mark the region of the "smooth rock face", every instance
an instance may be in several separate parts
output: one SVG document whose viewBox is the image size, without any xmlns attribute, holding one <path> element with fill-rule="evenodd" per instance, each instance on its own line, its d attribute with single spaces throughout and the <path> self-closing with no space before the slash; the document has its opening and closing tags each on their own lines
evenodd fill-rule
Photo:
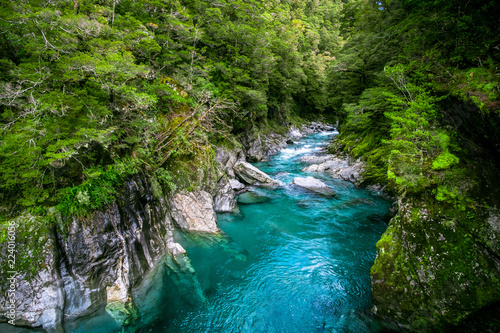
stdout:
<svg viewBox="0 0 500 333">
<path fill-rule="evenodd" d="M 59 252 L 56 247 L 57 241 L 54 233 L 43 234 L 39 233 L 35 236 L 35 232 L 33 232 L 33 237 L 44 237 L 47 239 L 42 254 L 43 258 L 42 267 L 38 267 L 37 273 L 35 279 L 28 280 L 26 272 L 18 271 L 17 274 L 2 272 L 2 284 L 0 287 L 0 302 L 1 306 L 0 321 L 5 322 L 13 320 L 16 326 L 41 327 L 45 329 L 49 332 L 63 332 L 62 324 L 64 305 L 64 293 L 59 272 L 56 267 L 59 260 Z M 7 295 L 14 290 L 15 312 L 15 318 L 9 317 L 5 317 L 9 311 L 11 299 Z M 14 220 L 17 226 L 33 218 L 30 214 L 26 214 Z M 2 258 L 7 261 L 7 243 L 0 243 Z M 18 242 L 16 245 L 16 250 L 20 249 L 24 245 Z M 16 332 L 12 325 L 8 325 L 7 328 L 11 328 L 13 332 Z M 16 259 L 22 260 L 17 252 Z M 11 284 L 15 286 L 12 290 Z"/>
<path fill-rule="evenodd" d="M 240 161 L 235 164 L 234 169 L 235 173 L 245 182 L 251 185 L 262 186 L 267 186 L 274 187 L 278 186 L 278 183 L 267 175 L 267 174 L 261 171 L 251 164 L 246 162 Z"/>
<path fill-rule="evenodd" d="M 214 210 L 217 212 L 230 212 L 234 209 L 236 205 L 235 194 L 232 187 L 230 182 L 226 176 L 222 176 L 218 183 L 218 191 L 214 199 Z"/>
<path fill-rule="evenodd" d="M 303 187 L 314 192 L 326 195 L 334 195 L 335 193 L 332 188 L 327 185 L 321 181 L 315 178 L 311 177 L 305 177 L 307 178 L 299 177 L 295 177 L 293 180 L 293 184 Z"/>
<path fill-rule="evenodd" d="M 231 186 L 233 190 L 239 191 L 245 188 L 245 185 L 238 181 L 239 180 L 234 179 L 230 179 L 229 181 Z"/>
<path fill-rule="evenodd" d="M 86 315 L 107 304 L 108 313 L 119 322 L 129 315 L 124 305 L 130 297 L 130 291 L 165 253 L 167 249 L 167 240 L 165 236 L 173 226 L 165 210 L 165 203 L 153 199 L 147 180 L 137 178 L 127 183 L 123 194 L 111 208 L 103 212 L 97 212 L 90 221 L 81 221 L 73 219 L 66 240 L 61 239 L 63 261 L 61 265 L 61 275 L 64 282 L 65 300 L 65 315 L 73 318 Z"/>
<path fill-rule="evenodd" d="M 215 233 L 219 230 L 217 226 L 213 200 L 211 195 L 204 191 L 198 191 L 188 192 L 184 191 L 174 195 L 171 206 L 172 210 L 170 214 L 179 227 L 192 231 L 198 231 Z"/>
<path fill-rule="evenodd" d="M 49 332 L 74 332 L 74 319 L 90 314 L 107 305 L 108 313 L 119 322 L 127 319 L 128 311 L 124 305 L 129 300 L 131 290 L 168 250 L 169 238 L 173 226 L 165 210 L 166 204 L 159 198 L 155 199 L 150 191 L 148 180 L 140 177 L 135 177 L 124 185 L 115 203 L 105 211 L 95 212 L 91 219 L 81 218 L 69 218 L 67 235 L 48 235 L 46 250 L 43 254 L 44 268 L 40 268 L 38 276 L 30 280 L 20 278 L 21 283 L 16 291 L 17 307 L 16 325 L 42 327 Z M 0 297 L 1 302 L 5 293 L 1 292 Z"/>
</svg>

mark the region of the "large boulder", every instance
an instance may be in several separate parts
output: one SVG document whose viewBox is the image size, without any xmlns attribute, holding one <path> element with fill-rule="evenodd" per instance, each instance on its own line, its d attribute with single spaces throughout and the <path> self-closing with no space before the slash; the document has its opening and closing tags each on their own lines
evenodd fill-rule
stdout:
<svg viewBox="0 0 500 333">
<path fill-rule="evenodd" d="M 462 320 L 479 310 L 498 303 L 500 299 L 500 210 L 493 208 L 475 211 L 476 215 L 471 218 L 470 212 L 439 205 L 433 200 L 424 201 L 420 198 L 399 198 L 399 213 L 391 220 L 387 229 L 377 244 L 377 257 L 371 270 L 372 299 L 375 305 L 373 309 L 378 315 L 395 320 L 416 332 L 439 331 L 455 331 L 449 328 L 461 324 Z"/>
<path fill-rule="evenodd" d="M 307 178 L 299 177 L 295 177 L 293 180 L 293 184 L 294 184 L 307 189 L 311 191 L 325 195 L 335 195 L 335 193 L 333 189 L 321 181 L 315 178 L 311 177 L 305 177 Z"/>
<path fill-rule="evenodd" d="M 172 217 L 179 227 L 192 231 L 200 231 L 204 232 L 215 233 L 219 231 L 216 221 L 216 215 L 214 209 L 214 203 L 212 197 L 208 192 L 202 191 L 194 191 L 190 192 L 184 191 L 174 195 L 171 204 L 171 215 Z"/>
<path fill-rule="evenodd" d="M 242 161 L 238 161 L 234 166 L 234 170 L 238 177 L 248 184 L 252 185 L 270 187 L 275 187 L 279 184 L 268 175 L 249 163 Z"/>
</svg>

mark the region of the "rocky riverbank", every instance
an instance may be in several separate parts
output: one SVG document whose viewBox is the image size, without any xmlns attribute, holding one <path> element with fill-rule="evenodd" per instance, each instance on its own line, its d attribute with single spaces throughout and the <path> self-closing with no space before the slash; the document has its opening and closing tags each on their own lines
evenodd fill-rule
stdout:
<svg viewBox="0 0 500 333">
<path fill-rule="evenodd" d="M 114 317 L 118 325 L 126 325 L 133 320 L 135 311 L 133 290 L 151 273 L 166 254 L 176 259 L 172 261 L 172 268 L 179 263 L 178 271 L 189 271 L 189 261 L 184 259 L 185 251 L 174 239 L 174 230 L 181 229 L 192 232 L 218 233 L 215 212 L 229 212 L 236 208 L 235 192 L 244 189 L 244 183 L 250 185 L 277 186 L 276 182 L 267 176 L 261 174 L 245 161 L 262 160 L 275 153 L 300 136 L 317 131 L 334 129 L 329 124 L 313 123 L 300 129 L 294 125 L 285 136 L 273 133 L 267 135 L 249 134 L 241 143 L 241 148 L 233 149 L 215 147 L 215 154 L 186 164 L 179 164 L 172 167 L 172 176 L 178 187 L 174 193 L 162 190 L 155 178 L 144 174 L 133 177 L 124 184 L 117 200 L 104 211 L 97 211 L 87 218 L 61 217 L 65 232 L 55 228 L 40 228 L 35 237 L 46 240 L 44 249 L 35 257 L 34 251 L 29 252 L 30 239 L 17 239 L 19 247 L 24 247 L 33 257 L 33 262 L 44 263 L 39 267 L 34 268 L 34 273 L 19 272 L 13 300 L 16 314 L 13 321 L 2 312 L 0 321 L 13 323 L 17 326 L 42 328 L 48 332 L 64 332 L 70 330 L 79 319 L 92 315 L 105 307 L 107 315 Z M 0 303 L 6 306 L 11 300 L 7 298 L 8 282 L 1 284 Z M 19 217 L 14 221 L 19 231 L 24 227 L 23 219 L 37 219 L 29 215 Z M 10 324 L 0 324 L 6 329 L 15 329 Z M 5 255 L 7 248 L 3 247 L 2 251 Z"/>
</svg>

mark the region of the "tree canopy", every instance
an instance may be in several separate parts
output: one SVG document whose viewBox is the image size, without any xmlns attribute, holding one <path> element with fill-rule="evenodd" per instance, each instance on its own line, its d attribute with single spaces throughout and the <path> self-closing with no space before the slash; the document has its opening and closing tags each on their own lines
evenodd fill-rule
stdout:
<svg viewBox="0 0 500 333">
<path fill-rule="evenodd" d="M 294 116 L 331 111 L 326 92 L 327 71 L 333 59 L 330 52 L 340 44 L 338 36 L 340 1 L 255 1 L 100 0 L 1 1 L 0 6 L 0 188 L 1 216 L 8 218 L 27 210 L 43 215 L 53 207 L 65 214 L 82 214 L 103 207 L 113 201 L 117 189 L 127 176 L 139 171 L 168 174 L 165 161 L 186 156 L 226 136 L 245 132 L 249 124 L 264 126 L 269 123 L 284 125 Z"/>
</svg>

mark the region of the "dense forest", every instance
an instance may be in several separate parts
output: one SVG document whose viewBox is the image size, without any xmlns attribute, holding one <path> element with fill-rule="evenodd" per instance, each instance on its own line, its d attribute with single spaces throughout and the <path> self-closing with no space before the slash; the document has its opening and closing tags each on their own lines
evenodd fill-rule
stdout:
<svg viewBox="0 0 500 333">
<path fill-rule="evenodd" d="M 402 200 L 424 200 L 434 211 L 471 225 L 491 207 L 500 204 L 498 168 L 500 156 L 500 5 L 493 0 L 380 0 L 270 0 L 184 0 L 50 0 L 0 1 L 0 215 L 2 222 L 27 213 L 40 218 L 44 226 L 64 229 L 64 216 L 86 216 L 112 203 L 126 178 L 141 171 L 153 178 L 166 191 L 175 191 L 177 185 L 171 176 L 172 161 L 193 159 L 197 155 L 212 154 L 212 145 L 223 145 L 237 137 L 255 131 L 277 131 L 306 119 L 339 120 L 341 136 L 329 148 L 366 161 L 365 183 L 384 184 L 387 190 Z M 500 298 L 499 277 L 478 305 L 485 306 Z M 492 253 L 500 253 L 497 241 L 484 244 Z"/>
<path fill-rule="evenodd" d="M 169 177 L 165 162 L 170 158 L 185 157 L 228 135 L 243 132 L 251 123 L 261 127 L 286 124 L 289 117 L 323 112 L 328 108 L 327 89 L 327 68 L 334 59 L 328 50 L 334 49 L 340 44 L 338 14 L 342 4 L 328 1 L 317 2 L 297 1 L 286 2 L 230 1 L 123 1 L 33 1 L 19 2 L 3 1 L 1 15 L 2 117 L 1 152 L 2 216 L 13 216 L 28 209 L 38 214 L 45 214 L 47 207 L 55 207 L 64 214 L 84 214 L 90 210 L 102 207 L 113 200 L 116 187 L 130 174 L 145 168 L 167 184 Z"/>
<path fill-rule="evenodd" d="M 294 116 L 338 115 L 342 120 L 343 142 L 355 156 L 363 156 L 370 164 L 370 177 L 376 182 L 390 182 L 399 192 L 415 192 L 432 186 L 437 199 L 463 207 L 468 204 L 463 199 L 455 182 L 464 182 L 468 168 L 461 146 L 476 136 L 494 154 L 498 154 L 497 122 L 499 105 L 498 66 L 498 7 L 491 1 L 460 2 L 366 1 L 274 1 L 262 3 L 255 1 L 123 1 L 29 1 L 16 3 L 3 1 L 1 22 L 2 138 L 1 150 L 2 216 L 12 216 L 28 209 L 36 211 L 55 206 L 64 213 L 82 214 L 112 201 L 115 188 L 126 175 L 145 167 L 168 181 L 168 171 L 163 168 L 167 159 L 191 154 L 202 146 L 248 129 L 248 124 L 261 127 L 286 124 Z M 451 112 L 446 106 L 456 100 L 476 106 L 480 112 L 471 116 L 476 123 Z M 478 182 L 468 178 L 468 185 Z"/>
</svg>

